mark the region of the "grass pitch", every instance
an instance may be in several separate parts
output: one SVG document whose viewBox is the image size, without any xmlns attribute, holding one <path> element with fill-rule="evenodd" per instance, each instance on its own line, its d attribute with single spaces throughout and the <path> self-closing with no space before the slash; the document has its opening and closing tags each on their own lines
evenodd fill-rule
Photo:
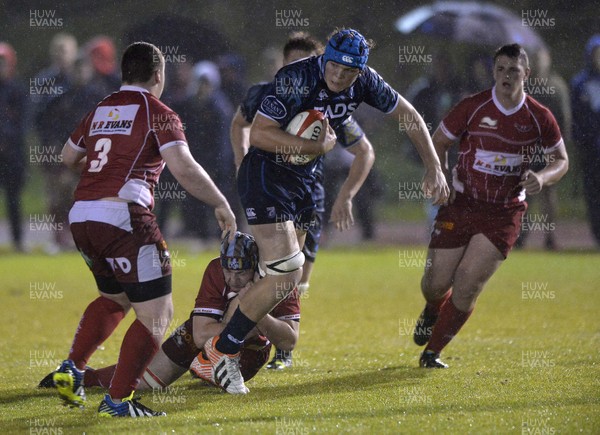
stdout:
<svg viewBox="0 0 600 435">
<path fill-rule="evenodd" d="M 96 294 L 93 279 L 78 254 L 47 256 L 2 255 L 0 262 L 2 319 L 0 326 L 0 427 L 7 433 L 249 433 L 304 434 L 315 432 L 384 433 L 600 433 L 600 295 L 600 255 L 595 253 L 557 253 L 513 252 L 489 283 L 468 323 L 443 353 L 450 370 L 425 370 L 416 368 L 420 349 L 412 343 L 412 327 L 424 304 L 418 286 L 425 260 L 423 248 L 404 247 L 380 249 L 322 250 L 318 259 L 310 289 L 303 301 L 301 336 L 291 370 L 274 373 L 263 371 L 247 384 L 251 392 L 247 397 L 235 397 L 201 385 L 186 375 L 166 390 L 144 393 L 142 404 L 167 412 L 168 417 L 153 419 L 98 419 L 96 410 L 103 393 L 97 389 L 87 389 L 88 405 L 84 410 L 63 408 L 53 391 L 35 389 L 36 384 L 66 356 L 81 313 Z M 204 267 L 212 256 L 191 254 L 173 249 L 175 315 L 169 331 L 181 323 L 190 313 Z M 98 368 L 116 362 L 120 342 L 133 317 L 130 313 L 114 334 L 92 358 L 90 365 Z"/>
</svg>

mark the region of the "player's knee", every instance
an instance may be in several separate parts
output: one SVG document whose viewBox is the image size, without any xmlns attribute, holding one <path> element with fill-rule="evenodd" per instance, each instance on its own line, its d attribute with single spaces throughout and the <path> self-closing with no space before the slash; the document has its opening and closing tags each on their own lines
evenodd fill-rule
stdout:
<svg viewBox="0 0 600 435">
<path fill-rule="evenodd" d="M 281 350 L 285 352 L 290 352 L 294 350 L 297 342 L 298 337 L 294 334 L 295 335 L 287 337 L 284 339 L 277 343 L 277 349 Z"/>
<path fill-rule="evenodd" d="M 301 273 L 305 258 L 304 254 L 300 251 L 297 251 L 287 256 L 276 260 L 264 261 L 265 269 L 262 271 L 268 275 L 281 276 L 291 274 L 295 272 Z"/>
<path fill-rule="evenodd" d="M 452 285 L 451 280 L 445 279 L 441 279 L 429 271 L 424 274 L 421 281 L 421 290 L 423 295 L 436 298 L 442 296 L 449 290 Z"/>
</svg>

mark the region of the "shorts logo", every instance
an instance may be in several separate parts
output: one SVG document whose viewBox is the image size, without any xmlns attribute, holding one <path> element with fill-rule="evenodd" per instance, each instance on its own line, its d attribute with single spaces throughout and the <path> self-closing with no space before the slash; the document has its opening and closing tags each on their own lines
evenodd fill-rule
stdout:
<svg viewBox="0 0 600 435">
<path fill-rule="evenodd" d="M 435 228 L 439 230 L 438 231 L 442 229 L 446 230 L 451 231 L 454 229 L 454 224 L 453 222 L 441 221 L 437 221 L 435 224 Z"/>
<path fill-rule="evenodd" d="M 247 208 L 246 211 L 246 215 L 248 219 L 255 219 L 256 217 L 255 209 L 253 208 Z"/>
<path fill-rule="evenodd" d="M 276 212 L 275 207 L 267 207 L 266 209 L 268 218 L 270 218 L 271 219 L 276 217 Z"/>
<path fill-rule="evenodd" d="M 275 96 L 269 95 L 262 102 L 260 107 L 262 112 L 267 115 L 277 120 L 282 119 L 287 115 L 287 111 L 285 107 Z"/>
<path fill-rule="evenodd" d="M 121 270 L 124 273 L 128 273 L 131 271 L 132 267 L 130 262 L 127 258 L 123 257 L 119 257 L 115 258 L 106 258 L 106 259 L 113 271 Z"/>
<path fill-rule="evenodd" d="M 497 120 L 492 120 L 490 117 L 486 116 L 482 118 L 480 122 L 479 127 L 493 129 L 497 129 Z"/>
</svg>

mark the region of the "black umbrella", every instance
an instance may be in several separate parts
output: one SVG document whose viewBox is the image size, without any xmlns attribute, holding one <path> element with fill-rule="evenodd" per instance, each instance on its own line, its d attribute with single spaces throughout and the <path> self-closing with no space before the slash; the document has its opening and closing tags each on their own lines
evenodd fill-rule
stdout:
<svg viewBox="0 0 600 435">
<path fill-rule="evenodd" d="M 498 6 L 486 3 L 464 2 L 439 2 L 417 8 L 400 17 L 396 22 L 396 29 L 402 33 L 407 34 L 419 33 L 457 42 L 463 42 L 496 47 L 506 44 L 518 43 L 525 47 L 535 51 L 545 46 L 545 43 L 528 21 L 509 10 Z"/>
</svg>

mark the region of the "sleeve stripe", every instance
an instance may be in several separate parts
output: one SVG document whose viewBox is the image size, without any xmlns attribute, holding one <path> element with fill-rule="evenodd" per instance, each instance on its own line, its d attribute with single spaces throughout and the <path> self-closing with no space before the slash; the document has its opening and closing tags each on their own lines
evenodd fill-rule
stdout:
<svg viewBox="0 0 600 435">
<path fill-rule="evenodd" d="M 457 140 L 458 138 L 449 131 L 445 125 L 443 121 L 440 124 L 440 128 L 443 133 L 450 139 L 453 140 Z"/>
<path fill-rule="evenodd" d="M 299 320 L 300 318 L 300 314 L 289 314 L 291 315 L 286 315 L 277 317 L 277 319 L 282 320 Z"/>
<path fill-rule="evenodd" d="M 173 146 L 188 146 L 188 145 L 185 141 L 177 140 L 176 141 L 172 141 L 162 145 L 159 148 L 160 151 L 164 151 L 164 150 Z"/>
<path fill-rule="evenodd" d="M 69 138 L 67 141 L 67 144 L 74 149 L 79 152 L 86 153 L 86 149 L 77 145 Z"/>
<path fill-rule="evenodd" d="M 273 121 L 278 123 L 279 124 L 281 123 L 275 119 L 264 113 L 260 110 L 259 111 L 258 109 L 257 114 L 259 114 Z"/>
<path fill-rule="evenodd" d="M 547 148 L 544 150 L 544 154 L 548 154 L 553 152 L 558 149 L 563 142 L 563 138 L 561 137 L 556 144 L 551 147 Z"/>
<path fill-rule="evenodd" d="M 215 309 L 211 308 L 197 307 L 195 309 L 194 307 L 192 314 L 195 315 L 211 314 L 216 315 L 222 316 L 225 312 L 222 310 Z"/>
<path fill-rule="evenodd" d="M 394 105 L 389 111 L 385 112 L 385 114 L 389 114 L 393 112 L 399 104 L 400 98 L 399 94 L 397 92 L 395 93 L 396 97 L 396 101 Z"/>
</svg>

